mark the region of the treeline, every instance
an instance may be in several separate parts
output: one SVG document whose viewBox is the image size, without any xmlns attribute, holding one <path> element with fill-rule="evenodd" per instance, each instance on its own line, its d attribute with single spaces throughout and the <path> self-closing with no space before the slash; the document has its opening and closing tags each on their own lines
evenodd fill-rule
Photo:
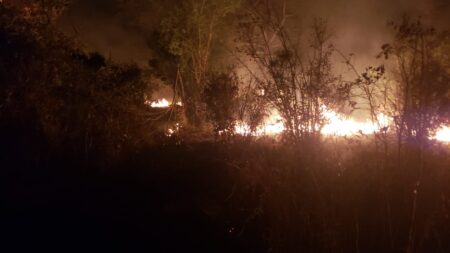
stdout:
<svg viewBox="0 0 450 253">
<path fill-rule="evenodd" d="M 291 16 L 286 5 L 269 1 L 189 1 L 173 6 L 157 1 L 150 4 L 159 11 L 160 20 L 145 33 L 152 53 L 147 67 L 116 63 L 97 53 L 87 52 L 76 38 L 69 38 L 58 30 L 55 22 L 70 2 L 60 1 L 5 1 L 2 5 L 2 49 L 3 117 L 9 114 L 33 117 L 50 140 L 62 142 L 68 138 L 79 141 L 84 150 L 105 147 L 111 152 L 122 147 L 150 141 L 151 128 L 160 129 L 162 121 L 179 123 L 177 134 L 180 139 L 193 139 L 205 135 L 232 135 L 236 122 L 242 122 L 248 126 L 250 136 L 270 111 L 277 110 L 282 117 L 285 128 L 282 139 L 294 143 L 320 138 L 320 131 L 326 123 L 324 108 L 340 111 L 364 110 L 371 120 L 381 125 L 378 115 L 383 114 L 393 119 L 393 126 L 375 135 L 377 141 L 386 141 L 387 135 L 394 134 L 400 147 L 403 142 L 426 143 L 432 132 L 449 121 L 449 34 L 445 31 L 437 31 L 423 24 L 421 20 L 407 17 L 389 24 L 394 36 L 393 41 L 380 46 L 379 58 L 386 58 L 385 64 L 368 67 L 360 72 L 353 64 L 353 55 L 342 52 L 334 46 L 329 26 L 324 19 L 315 19 L 308 30 L 309 36 L 299 37 L 290 21 Z M 149 111 L 148 102 L 158 83 L 164 83 L 173 89 L 173 102 L 180 101 L 183 108 L 172 107 L 160 113 Z M 340 61 L 354 76 L 345 78 L 335 71 Z M 121 2 L 121 10 L 125 12 L 134 5 L 130 2 Z M 35 113 L 13 113 L 13 110 L 24 110 L 24 106 Z M 74 121 L 78 126 L 73 129 Z"/>
</svg>

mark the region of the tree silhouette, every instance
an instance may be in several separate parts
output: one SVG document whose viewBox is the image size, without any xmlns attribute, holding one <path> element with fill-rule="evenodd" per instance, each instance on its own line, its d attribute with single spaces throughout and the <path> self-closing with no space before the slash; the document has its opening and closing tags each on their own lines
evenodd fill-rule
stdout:
<svg viewBox="0 0 450 253">
<path fill-rule="evenodd" d="M 440 32 L 423 24 L 420 19 L 414 19 L 404 16 L 400 22 L 390 22 L 390 27 L 392 27 L 395 37 L 393 43 L 382 45 L 382 53 L 379 55 L 386 58 L 393 57 L 396 65 L 395 69 L 398 85 L 396 92 L 397 99 L 395 105 L 397 113 L 395 122 L 398 130 L 399 146 L 405 139 L 408 143 L 412 141 L 422 146 L 426 142 L 431 132 L 442 124 L 449 122 L 450 92 L 450 66 L 449 62 L 450 52 L 450 34 L 446 31 Z"/>
<path fill-rule="evenodd" d="M 300 44 L 293 39 L 291 33 L 286 27 L 289 16 L 284 5 L 279 15 L 272 1 L 263 1 L 256 5 L 251 3 L 240 25 L 242 47 L 240 49 L 245 56 L 251 59 L 251 63 L 244 65 L 256 82 L 256 88 L 262 90 L 266 99 L 283 117 L 286 130 L 286 137 L 296 142 L 311 137 L 317 137 L 324 123 L 323 112 L 324 106 L 335 107 L 346 101 L 350 90 L 350 86 L 333 73 L 331 59 L 334 49 L 329 41 L 330 36 L 326 21 L 317 18 L 311 27 L 310 46 L 307 51 L 301 49 Z"/>
<path fill-rule="evenodd" d="M 203 93 L 203 98 L 207 106 L 209 116 L 213 123 L 216 134 L 222 133 L 227 134 L 232 134 L 234 130 L 234 125 L 237 118 L 238 100 L 238 90 L 239 80 L 235 73 L 229 72 L 231 73 L 214 73 L 209 77 Z"/>
</svg>

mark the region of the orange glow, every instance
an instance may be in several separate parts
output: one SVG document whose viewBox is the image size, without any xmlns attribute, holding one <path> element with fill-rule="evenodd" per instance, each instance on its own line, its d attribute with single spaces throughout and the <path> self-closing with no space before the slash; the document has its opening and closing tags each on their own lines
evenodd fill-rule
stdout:
<svg viewBox="0 0 450 253">
<path fill-rule="evenodd" d="M 257 127 L 255 132 L 253 133 L 250 132 L 250 127 L 246 124 L 242 122 L 238 122 L 235 127 L 235 133 L 239 135 L 243 135 L 264 136 L 272 136 L 277 135 L 282 133 L 285 129 L 284 125 L 282 121 L 282 117 L 280 115 L 277 111 L 273 111 L 264 121 L 261 125 Z"/>
</svg>

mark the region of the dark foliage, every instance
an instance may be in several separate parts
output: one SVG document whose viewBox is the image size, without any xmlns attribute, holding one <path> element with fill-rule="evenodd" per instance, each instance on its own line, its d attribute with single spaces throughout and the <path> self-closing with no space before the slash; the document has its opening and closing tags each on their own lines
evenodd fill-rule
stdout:
<svg viewBox="0 0 450 253">
<path fill-rule="evenodd" d="M 230 72 L 231 73 L 224 73 L 212 74 L 208 79 L 207 84 L 203 93 L 203 99 L 207 106 L 209 112 L 209 116 L 212 121 L 214 126 L 214 130 L 217 134 L 221 132 L 231 134 L 237 117 L 238 101 L 238 88 L 239 82 L 238 78 L 234 73 Z"/>
<path fill-rule="evenodd" d="M 20 125 L 41 131 L 56 148 L 68 149 L 68 151 L 88 156 L 94 154 L 113 155 L 127 146 L 129 148 L 142 141 L 145 135 L 141 131 L 144 126 L 143 120 L 146 109 L 144 103 L 144 93 L 148 85 L 143 78 L 142 72 L 137 66 L 113 63 L 97 53 L 85 53 L 76 45 L 75 41 L 58 32 L 51 24 L 39 23 L 39 12 L 22 13 L 19 9 L 6 5 L 0 5 L 0 36 L 2 40 L 0 47 L 0 81 L 2 85 L 0 96 L 1 109 L 0 120 L 2 125 Z"/>
</svg>

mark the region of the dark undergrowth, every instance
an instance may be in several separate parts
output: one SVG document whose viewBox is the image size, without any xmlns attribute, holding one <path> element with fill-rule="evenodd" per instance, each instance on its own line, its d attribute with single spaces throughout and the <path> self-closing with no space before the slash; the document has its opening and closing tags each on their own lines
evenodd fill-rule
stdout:
<svg viewBox="0 0 450 253">
<path fill-rule="evenodd" d="M 227 143 L 209 142 L 190 144 L 167 143 L 148 147 L 114 160 L 99 162 L 100 156 L 93 155 L 83 159 L 67 151 L 67 147 L 53 149 L 37 134 L 17 129 L 3 129 L 10 134 L 2 134 L 1 169 L 2 246 L 16 251 L 29 250 L 85 251 L 212 252 L 405 252 L 412 242 L 413 252 L 448 252 L 450 233 L 449 209 L 450 205 L 450 166 L 447 147 L 429 147 L 420 169 L 414 156 L 404 156 L 398 161 L 396 152 L 381 154 L 370 144 L 342 142 L 306 144 L 299 147 L 277 144 L 270 141 L 235 140 Z"/>
</svg>

